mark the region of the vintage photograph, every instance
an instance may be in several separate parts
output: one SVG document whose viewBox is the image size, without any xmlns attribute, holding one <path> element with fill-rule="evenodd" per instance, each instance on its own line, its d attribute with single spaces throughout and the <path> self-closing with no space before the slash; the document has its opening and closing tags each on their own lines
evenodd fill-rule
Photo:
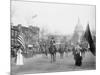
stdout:
<svg viewBox="0 0 100 75">
<path fill-rule="evenodd" d="M 77 4 L 57 3 L 40 2 L 24 0 L 18 1 L 20 0 L 11 0 L 10 13 L 10 21 L 10 27 L 11 39 L 10 37 L 11 47 L 10 57 L 11 67 L 11 75 L 19 75 L 30 74 L 41 73 L 60 72 L 78 71 L 91 70 L 96 70 L 96 7 L 95 5 Z"/>
</svg>

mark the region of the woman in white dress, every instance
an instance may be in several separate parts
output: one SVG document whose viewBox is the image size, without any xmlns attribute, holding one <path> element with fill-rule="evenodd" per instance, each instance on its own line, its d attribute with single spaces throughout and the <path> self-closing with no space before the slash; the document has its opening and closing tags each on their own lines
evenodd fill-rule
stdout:
<svg viewBox="0 0 100 75">
<path fill-rule="evenodd" d="M 17 58 L 16 65 L 24 65 L 23 60 L 22 49 L 20 47 L 19 50 L 17 52 Z"/>
</svg>

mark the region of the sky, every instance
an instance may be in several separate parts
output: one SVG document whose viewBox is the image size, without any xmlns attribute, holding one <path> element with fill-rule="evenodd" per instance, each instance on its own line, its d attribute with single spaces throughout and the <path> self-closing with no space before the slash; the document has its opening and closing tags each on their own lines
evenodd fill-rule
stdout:
<svg viewBox="0 0 100 75">
<path fill-rule="evenodd" d="M 91 30 L 95 30 L 96 23 L 95 22 L 95 6 L 91 5 L 78 5 L 74 4 L 76 5 L 69 4 L 49 3 L 31 2 L 17 1 L 13 1 L 13 0 L 11 2 L 11 22 L 15 25 L 22 24 L 24 26 L 28 26 L 32 25 L 33 26 L 37 26 L 49 33 L 53 33 L 60 34 L 68 35 L 73 33 L 76 25 L 77 25 L 78 21 L 78 17 L 80 20 L 80 22 L 83 27 L 84 31 L 85 29 L 87 24 L 89 23 L 90 27 Z"/>
</svg>

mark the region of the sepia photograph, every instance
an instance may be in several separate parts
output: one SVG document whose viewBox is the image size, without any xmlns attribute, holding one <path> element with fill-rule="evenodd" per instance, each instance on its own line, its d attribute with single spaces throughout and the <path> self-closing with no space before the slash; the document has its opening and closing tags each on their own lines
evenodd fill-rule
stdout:
<svg viewBox="0 0 100 75">
<path fill-rule="evenodd" d="M 60 72 L 79 71 L 92 70 L 96 70 L 96 5 L 78 4 L 63 3 L 45 2 L 22 0 L 11 0 L 10 11 L 10 44 L 11 42 L 10 51 L 10 57 L 11 75 L 19 75 L 30 74 L 43 73 Z"/>
</svg>

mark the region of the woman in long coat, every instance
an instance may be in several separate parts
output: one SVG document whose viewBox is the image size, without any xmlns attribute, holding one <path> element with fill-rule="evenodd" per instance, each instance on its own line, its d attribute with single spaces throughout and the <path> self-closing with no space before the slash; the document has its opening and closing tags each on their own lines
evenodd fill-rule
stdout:
<svg viewBox="0 0 100 75">
<path fill-rule="evenodd" d="M 81 48 L 80 49 L 79 44 L 75 49 L 74 55 L 75 63 L 76 66 L 81 66 L 82 64 L 82 55 L 80 50 Z"/>
</svg>

